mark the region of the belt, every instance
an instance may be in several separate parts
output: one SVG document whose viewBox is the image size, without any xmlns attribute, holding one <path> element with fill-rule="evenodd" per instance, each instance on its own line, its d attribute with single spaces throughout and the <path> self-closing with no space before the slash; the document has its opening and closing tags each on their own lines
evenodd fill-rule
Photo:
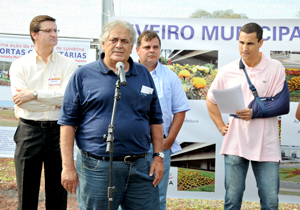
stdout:
<svg viewBox="0 0 300 210">
<path fill-rule="evenodd" d="M 138 155 L 128 155 L 124 157 L 113 157 L 113 161 L 123 161 L 127 163 L 132 162 L 140 158 L 142 158 L 146 157 L 146 153 Z M 83 150 L 80 150 L 84 153 L 89 157 L 92 157 L 99 160 L 108 161 L 110 160 L 110 157 L 103 157 L 94 155 L 87 152 Z"/>
<path fill-rule="evenodd" d="M 50 128 L 59 126 L 61 125 L 57 124 L 57 121 L 38 121 L 28 120 L 21 118 L 20 119 L 23 123 L 28 124 L 30 125 L 39 127 L 44 128 Z"/>
</svg>

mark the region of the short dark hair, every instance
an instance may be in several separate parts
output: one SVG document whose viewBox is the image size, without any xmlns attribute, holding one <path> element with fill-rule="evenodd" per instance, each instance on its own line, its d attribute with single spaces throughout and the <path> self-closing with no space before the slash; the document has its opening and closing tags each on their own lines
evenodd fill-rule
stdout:
<svg viewBox="0 0 300 210">
<path fill-rule="evenodd" d="M 258 43 L 262 38 L 263 34 L 263 30 L 261 26 L 256 23 L 252 22 L 247 24 L 246 24 L 241 28 L 240 33 L 243 32 L 247 34 L 253 33 L 256 32 L 256 38 L 258 39 Z"/>
<path fill-rule="evenodd" d="M 161 41 L 158 35 L 155 31 L 151 30 L 146 30 L 142 32 L 139 36 L 137 42 L 137 47 L 140 48 L 141 43 L 144 38 L 146 41 L 150 41 L 154 38 L 156 38 L 154 37 L 158 38 L 160 47 L 161 45 Z"/>
<path fill-rule="evenodd" d="M 31 33 L 33 32 L 37 32 L 35 33 L 39 32 L 40 28 L 40 23 L 44 21 L 51 21 L 55 22 L 57 20 L 47 15 L 40 15 L 35 17 L 34 17 L 31 22 L 30 25 L 30 35 L 33 42 L 34 44 L 35 42 L 35 41 L 32 36 Z"/>
</svg>

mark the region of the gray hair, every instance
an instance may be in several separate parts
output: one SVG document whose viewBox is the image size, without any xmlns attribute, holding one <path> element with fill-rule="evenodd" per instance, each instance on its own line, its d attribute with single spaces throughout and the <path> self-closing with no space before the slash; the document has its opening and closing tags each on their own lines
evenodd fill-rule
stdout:
<svg viewBox="0 0 300 210">
<path fill-rule="evenodd" d="M 129 23 L 123 20 L 117 19 L 118 20 L 114 20 L 105 24 L 103 28 L 103 31 L 100 37 L 100 42 L 106 42 L 109 35 L 111 31 L 112 30 L 117 26 L 119 26 L 123 28 L 128 29 L 130 32 L 130 36 L 132 45 L 134 45 L 136 41 L 136 33 L 132 25 Z"/>
</svg>

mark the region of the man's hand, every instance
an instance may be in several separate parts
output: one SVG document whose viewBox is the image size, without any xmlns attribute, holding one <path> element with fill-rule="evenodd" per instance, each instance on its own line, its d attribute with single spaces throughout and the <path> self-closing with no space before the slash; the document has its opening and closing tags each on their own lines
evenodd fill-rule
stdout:
<svg viewBox="0 0 300 210">
<path fill-rule="evenodd" d="M 236 114 L 239 118 L 243 120 L 248 121 L 252 118 L 252 109 L 246 108 L 245 109 L 237 111 Z"/>
<path fill-rule="evenodd" d="M 63 168 L 61 176 L 61 182 L 63 187 L 71 194 L 76 192 L 77 185 L 79 185 L 78 175 L 75 169 L 76 168 L 71 169 L 67 169 Z"/>
<path fill-rule="evenodd" d="M 14 103 L 18 106 L 19 106 L 24 103 L 30 101 L 34 99 L 33 92 L 34 92 L 33 90 L 21 89 L 16 89 L 16 90 L 18 93 L 14 95 L 12 99 L 13 99 Z"/>
<path fill-rule="evenodd" d="M 164 170 L 163 161 L 160 157 L 156 156 L 153 159 L 150 170 L 149 176 L 153 176 L 154 171 L 155 173 L 155 178 L 153 182 L 154 187 L 156 187 L 159 183 L 163 177 L 164 173 Z"/>
<path fill-rule="evenodd" d="M 167 137 L 163 139 L 163 149 L 168 150 L 170 150 L 180 130 L 185 118 L 186 111 L 182 111 L 174 114 L 173 121 L 170 127 Z"/>
<path fill-rule="evenodd" d="M 228 120 L 227 125 L 222 126 L 219 130 L 222 135 L 223 136 L 227 134 L 229 126 L 229 122 Z"/>
<path fill-rule="evenodd" d="M 175 140 L 170 138 L 168 135 L 167 137 L 163 139 L 163 149 L 166 150 L 170 150 L 170 149 L 173 144 Z"/>
</svg>

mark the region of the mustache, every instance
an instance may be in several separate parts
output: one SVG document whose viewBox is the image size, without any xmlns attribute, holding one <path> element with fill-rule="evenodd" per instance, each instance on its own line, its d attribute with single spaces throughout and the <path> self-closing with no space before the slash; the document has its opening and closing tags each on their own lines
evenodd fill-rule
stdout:
<svg viewBox="0 0 300 210">
<path fill-rule="evenodd" d="M 115 49 L 111 52 L 124 52 L 124 51 L 119 49 Z"/>
<path fill-rule="evenodd" d="M 156 53 L 150 53 L 146 56 L 156 56 Z"/>
</svg>

